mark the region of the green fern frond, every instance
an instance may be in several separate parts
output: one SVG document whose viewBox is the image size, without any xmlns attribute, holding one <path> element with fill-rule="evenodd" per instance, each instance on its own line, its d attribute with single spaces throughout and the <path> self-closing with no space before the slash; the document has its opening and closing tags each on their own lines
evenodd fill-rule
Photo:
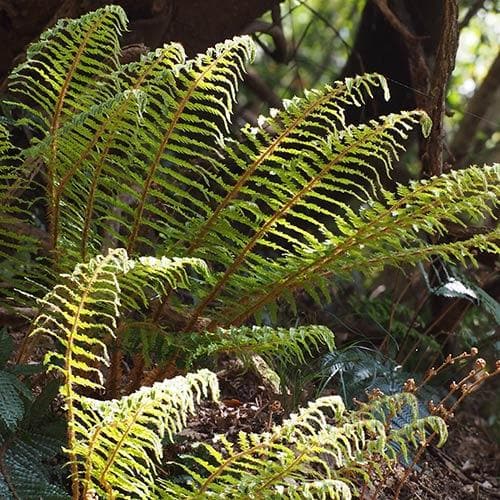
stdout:
<svg viewBox="0 0 500 500">
<path fill-rule="evenodd" d="M 60 20 L 55 27 L 44 32 L 39 41 L 28 47 L 26 60 L 12 72 L 9 87 L 11 92 L 24 102 L 16 102 L 16 106 L 24 110 L 27 114 L 18 123 L 31 127 L 40 138 L 48 136 L 48 145 L 42 156 L 46 164 L 47 182 L 47 198 L 49 218 L 49 232 L 52 238 L 51 245 L 55 250 L 57 243 L 57 231 L 55 226 L 57 222 L 58 201 L 56 189 L 58 184 L 58 152 L 60 148 L 61 126 L 77 113 L 91 108 L 102 95 L 102 86 L 101 81 L 117 63 L 117 57 L 120 51 L 119 42 L 119 35 L 126 28 L 127 18 L 122 8 L 115 6 L 109 6 L 74 20 Z"/>
<path fill-rule="evenodd" d="M 232 300 L 228 292 L 223 296 L 225 307 L 220 314 L 220 318 L 227 318 L 227 324 L 237 324 L 283 294 L 283 290 L 293 290 L 300 287 L 321 287 L 323 278 L 331 274 L 344 275 L 355 269 L 364 272 L 376 271 L 384 265 L 395 265 L 420 262 L 436 255 L 463 263 L 467 261 L 475 262 L 474 249 L 495 253 L 499 251 L 498 230 L 474 236 L 466 241 L 428 245 L 421 236 L 427 234 L 446 235 L 448 222 L 463 225 L 463 217 L 476 221 L 485 216 L 494 217 L 491 207 L 498 204 L 500 165 L 480 167 L 472 167 L 435 178 L 414 183 L 410 186 L 399 186 L 397 195 L 385 190 L 381 191 L 383 201 L 370 200 L 356 215 L 352 210 L 339 227 L 341 234 L 337 235 L 330 233 L 325 241 L 317 243 L 295 253 L 291 253 L 266 264 L 266 274 L 261 280 L 256 279 L 257 273 L 240 277 L 238 285 L 239 291 L 238 300 Z M 241 311 L 229 318 L 229 311 Z"/>
<path fill-rule="evenodd" d="M 303 254 L 321 246 L 324 240 L 335 238 L 334 234 L 345 232 L 345 219 L 355 215 L 352 209 L 341 197 L 348 195 L 365 202 L 373 198 L 380 187 L 379 174 L 373 162 L 380 162 L 388 175 L 393 161 L 403 147 L 399 144 L 412 127 L 422 119 L 424 113 L 416 111 L 384 117 L 367 125 L 351 126 L 344 130 L 331 132 L 327 140 L 312 140 L 306 134 L 308 149 L 289 162 L 286 169 L 277 165 L 276 160 L 253 179 L 255 185 L 247 189 L 247 198 L 234 201 L 221 222 L 221 230 L 213 226 L 206 246 L 210 251 L 210 259 L 219 261 L 227 267 L 204 297 L 193 316 L 203 313 L 204 309 L 217 299 L 225 304 L 232 303 L 249 285 L 252 289 L 258 282 L 261 290 L 268 289 L 269 269 L 263 265 L 266 260 L 262 254 L 267 249 L 278 251 L 288 259 L 290 254 L 302 260 Z M 288 150 L 285 140 L 277 150 L 292 156 L 295 150 Z M 218 258 L 213 255 L 214 249 L 225 248 L 225 253 Z M 248 229 L 240 229 L 246 225 Z"/>
<path fill-rule="evenodd" d="M 83 397 L 79 397 L 79 406 L 75 412 L 75 444 L 73 451 L 78 461 L 78 467 L 81 472 L 78 480 L 83 486 L 82 497 L 90 491 L 95 491 L 108 497 L 151 498 L 155 483 L 155 462 L 161 459 L 163 452 L 163 438 L 167 435 L 171 441 L 174 434 L 185 428 L 187 415 L 194 413 L 194 405 L 202 397 L 218 398 L 218 387 L 216 375 L 206 369 L 183 377 L 179 376 L 140 390 L 119 400 L 103 401 Z"/>
<path fill-rule="evenodd" d="M 322 348 L 331 350 L 335 349 L 334 335 L 327 327 L 311 325 L 309 326 L 286 329 L 256 326 L 224 329 L 218 329 L 212 332 L 204 332 L 202 336 L 198 334 L 177 336 L 172 336 L 170 342 L 177 348 L 185 351 L 185 357 L 189 362 L 208 357 L 220 352 L 226 352 L 234 354 L 239 358 L 243 358 L 257 354 L 264 356 L 273 356 L 278 355 L 284 363 L 296 364 L 304 362 L 307 356 L 312 356 Z"/>
<path fill-rule="evenodd" d="M 53 154 L 58 150 L 59 130 L 63 123 L 77 112 L 84 111 L 93 105 L 97 96 L 101 94 L 101 78 L 109 73 L 111 68 L 117 65 L 117 58 L 120 52 L 119 36 L 126 28 L 127 19 L 123 8 L 116 6 L 108 6 L 75 19 L 62 19 L 52 28 L 45 31 L 37 42 L 30 45 L 27 51 L 26 60 L 13 70 L 11 74 L 9 87 L 12 93 L 20 98 L 24 104 L 15 103 L 28 112 L 29 118 L 22 119 L 20 123 L 32 127 L 43 136 L 48 133 L 51 137 L 51 147 Z M 55 158 L 48 158 L 49 162 Z"/>
<path fill-rule="evenodd" d="M 201 444 L 206 453 L 189 459 L 195 464 L 191 467 L 183 465 L 183 469 L 191 478 L 190 486 L 182 486 L 171 482 L 160 481 L 161 498 L 349 498 L 356 489 L 353 481 L 354 470 L 351 466 L 365 454 L 383 453 L 385 446 L 385 427 L 379 420 L 361 420 L 351 423 L 341 399 L 335 395 L 319 399 L 286 420 L 282 426 L 274 427 L 271 432 L 260 434 L 248 434 L 241 431 L 235 444 L 222 435 L 215 439 L 217 445 Z"/>
<path fill-rule="evenodd" d="M 163 291 L 165 286 L 176 288 L 187 284 L 186 266 L 192 266 L 202 271 L 206 270 L 204 264 L 197 259 L 177 259 L 142 257 L 136 260 L 129 259 L 125 250 L 119 249 L 108 252 L 108 256 L 99 256 L 84 264 L 78 264 L 71 275 L 62 275 L 63 282 L 55 287 L 40 303 L 42 311 L 34 323 L 36 327 L 32 335 L 45 334 L 56 339 L 66 354 L 61 354 L 59 349 L 48 353 L 46 359 L 50 369 L 54 369 L 62 373 L 66 381 L 66 389 L 71 392 L 74 385 L 96 389 L 102 388 L 100 370 L 93 365 L 97 363 L 106 365 L 108 361 L 107 347 L 103 340 L 114 336 L 117 319 L 122 309 L 128 307 L 137 309 L 153 297 L 147 297 L 145 290 L 152 289 L 156 296 Z M 70 392 L 65 396 L 71 399 Z M 79 375 L 72 372 L 76 369 Z"/>
<path fill-rule="evenodd" d="M 416 419 L 399 429 L 391 432 L 389 437 L 391 444 L 387 450 L 389 456 L 395 459 L 400 452 L 406 462 L 409 462 L 410 456 L 410 450 L 418 450 L 420 446 L 425 446 L 427 440 L 433 432 L 439 437 L 436 446 L 440 447 L 444 445 L 448 437 L 448 428 L 442 418 L 435 416 L 428 416 Z"/>
<path fill-rule="evenodd" d="M 148 239 L 141 238 L 141 230 L 146 228 L 165 237 L 167 226 L 169 235 L 177 225 L 178 229 L 185 223 L 186 213 L 194 214 L 206 212 L 208 207 L 203 197 L 209 195 L 204 179 L 214 175 L 192 162 L 194 156 L 205 160 L 217 153 L 217 149 L 223 141 L 223 132 L 228 130 L 229 121 L 238 86 L 238 81 L 242 78 L 246 63 L 253 59 L 254 49 L 249 37 L 237 37 L 217 45 L 196 58 L 178 66 L 165 83 L 156 102 L 152 102 L 145 112 L 152 117 L 158 116 L 159 120 L 145 120 L 137 138 L 143 146 L 139 156 L 133 151 L 133 161 L 140 164 L 145 175 L 140 179 L 139 188 L 133 195 L 133 213 L 125 219 L 125 226 L 130 230 L 124 243 L 129 251 L 134 250 L 138 243 L 149 244 Z M 157 123 L 162 123 L 164 127 L 158 128 Z"/>
<path fill-rule="evenodd" d="M 129 304 L 131 300 L 144 300 L 146 296 L 139 294 L 139 299 L 134 299 L 129 296 L 138 290 L 141 284 L 145 288 L 166 282 L 174 289 L 178 282 L 182 283 L 187 278 L 181 267 L 189 265 L 203 269 L 203 265 L 198 259 L 182 259 L 174 260 L 166 259 L 142 258 L 136 261 L 129 259 L 125 249 L 111 250 L 107 256 L 99 256 L 91 260 L 86 264 L 78 264 L 71 275 L 62 276 L 63 282 L 55 287 L 40 303 L 42 311 L 35 322 L 35 329 L 31 335 L 47 335 L 54 338 L 62 348 L 48 353 L 45 359 L 49 369 L 59 371 L 63 377 L 62 393 L 65 399 L 68 415 L 68 451 L 72 467 L 74 493 L 78 489 L 77 480 L 78 473 L 75 451 L 77 443 L 77 418 L 81 414 L 79 408 L 80 397 L 77 391 L 82 388 L 95 390 L 103 388 L 101 367 L 108 365 L 108 358 L 106 341 L 113 337 L 117 319 L 121 311 L 122 303 Z M 120 277 L 123 284 L 123 291 L 120 285 Z"/>
<path fill-rule="evenodd" d="M 65 242 L 64 250 L 70 254 L 70 264 L 101 252 L 102 239 L 96 227 L 96 217 L 100 215 L 99 208 L 104 193 L 109 191 L 111 178 L 119 179 L 123 190 L 130 188 L 130 176 L 139 183 L 132 170 L 124 170 L 122 164 L 128 153 L 126 149 L 137 141 L 137 131 L 143 126 L 146 103 L 159 101 L 158 87 L 166 81 L 175 66 L 184 61 L 184 52 L 178 44 L 171 44 L 145 57 L 140 63 L 134 63 L 119 69 L 110 75 L 110 85 L 116 87 L 127 85 L 123 91 L 114 91 L 112 96 L 73 117 L 62 127 L 56 164 L 57 173 L 53 219 L 54 223 L 52 241 L 55 246 L 60 238 Z M 48 146 L 46 141 L 33 150 L 31 154 L 39 154 L 40 148 Z"/>
<path fill-rule="evenodd" d="M 371 97 L 373 88 L 381 86 L 387 98 L 388 91 L 385 79 L 378 74 L 369 74 L 337 82 L 334 86 L 327 85 L 321 90 L 307 91 L 306 97 L 284 102 L 285 110 L 275 113 L 267 118 L 261 117 L 259 129 L 248 126 L 241 131 L 244 141 L 227 143 L 227 155 L 230 162 L 229 167 L 220 166 L 230 183 L 222 187 L 226 194 L 220 200 L 207 220 L 198 222 L 188 236 L 179 233 L 178 238 L 184 238 L 189 244 L 188 254 L 198 249 L 202 253 L 204 248 L 216 249 L 218 243 L 205 239 L 216 235 L 217 239 L 241 240 L 241 235 L 236 231 L 229 232 L 231 227 L 226 221 L 240 215 L 239 221 L 254 229 L 252 209 L 246 217 L 244 207 L 234 206 L 236 198 L 243 196 L 255 201 L 256 193 L 263 204 L 269 203 L 272 215 L 275 204 L 294 193 L 292 185 L 296 183 L 300 186 L 306 183 L 304 179 L 311 175 L 309 170 L 314 167 L 314 160 L 321 158 L 321 144 L 317 140 L 345 127 L 345 108 L 351 105 L 361 106 L 365 101 L 367 95 Z M 294 170 L 287 173 L 282 164 L 289 164 Z M 232 213 L 231 207 L 237 210 L 238 214 Z M 268 201 L 268 193 L 273 197 Z M 261 219 L 256 215 L 257 223 Z"/>
</svg>

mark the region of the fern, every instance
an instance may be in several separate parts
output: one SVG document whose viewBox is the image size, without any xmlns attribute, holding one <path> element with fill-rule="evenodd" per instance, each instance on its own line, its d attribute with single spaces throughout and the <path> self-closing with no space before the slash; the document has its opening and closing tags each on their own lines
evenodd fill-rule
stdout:
<svg viewBox="0 0 500 500">
<path fill-rule="evenodd" d="M 42 311 L 36 320 L 33 335 L 45 334 L 55 338 L 63 349 L 49 352 L 46 356 L 48 367 L 61 373 L 63 378 L 62 394 L 66 403 L 68 418 L 68 450 L 72 471 L 73 496 L 78 497 L 82 485 L 84 497 L 89 490 L 97 488 L 110 495 L 114 491 L 131 491 L 139 497 L 148 492 L 152 485 L 153 466 L 147 451 L 153 451 L 157 457 L 161 457 L 161 439 L 166 431 L 170 436 L 185 424 L 186 414 L 193 410 L 193 399 L 198 398 L 210 388 L 213 395 L 217 393 L 214 376 L 205 372 L 146 388 L 120 400 L 103 402 L 82 396 L 81 389 L 102 390 L 102 368 L 109 363 L 105 339 L 113 336 L 117 319 L 125 306 L 147 298 L 142 290 L 168 283 L 172 288 L 186 283 L 184 267 L 190 265 L 203 269 L 202 264 L 195 259 L 166 259 L 140 258 L 135 261 L 128 258 L 126 251 L 119 249 L 80 265 L 58 285 L 41 301 Z M 140 475 L 140 479 L 125 479 L 130 472 Z"/>
<path fill-rule="evenodd" d="M 73 452 L 78 460 L 79 469 L 83 472 L 80 479 L 83 487 L 82 496 L 93 490 L 110 497 L 117 496 L 131 496 L 135 498 L 150 498 L 155 484 L 155 460 L 160 460 L 163 454 L 162 441 L 166 433 L 172 439 L 173 434 L 181 430 L 186 424 L 187 415 L 194 412 L 194 401 L 199 402 L 201 395 L 217 397 L 218 393 L 217 380 L 214 374 L 206 370 L 172 379 L 143 388 L 136 392 L 119 400 L 101 401 L 89 398 L 79 398 L 80 407 L 75 414 L 75 428 L 76 440 Z"/>
<path fill-rule="evenodd" d="M 220 314 L 230 324 L 238 324 L 252 314 L 282 295 L 284 290 L 290 291 L 302 287 L 310 289 L 327 287 L 324 279 L 333 273 L 338 276 L 347 275 L 354 270 L 374 272 L 384 266 L 420 262 L 437 255 L 447 260 L 454 260 L 464 264 L 468 259 L 475 263 L 474 249 L 494 253 L 498 252 L 498 229 L 486 234 L 480 234 L 463 241 L 449 243 L 427 244 L 421 237 L 422 233 L 445 234 L 447 221 L 463 224 L 461 217 L 466 216 L 476 218 L 483 214 L 491 213 L 488 203 L 497 204 L 499 188 L 499 166 L 478 168 L 474 167 L 427 181 L 415 182 L 411 187 L 399 186 L 397 197 L 389 191 L 382 190 L 383 202 L 371 201 L 359 214 L 349 213 L 349 219 L 342 220 L 341 235 L 329 234 L 330 238 L 322 242 L 318 242 L 295 255 L 288 254 L 267 264 L 265 276 L 260 280 L 254 274 L 244 276 L 238 284 L 238 299 L 232 297 L 233 290 L 228 291 L 224 298 L 225 307 Z"/>
<path fill-rule="evenodd" d="M 256 326 L 250 327 L 237 327 L 239 328 L 219 329 L 213 332 L 206 332 L 201 336 L 197 334 L 170 337 L 168 342 L 185 352 L 184 358 L 191 363 L 198 359 L 209 358 L 220 352 L 231 353 L 239 358 L 243 358 L 257 354 L 267 357 L 278 356 L 286 364 L 297 364 L 305 362 L 307 356 L 311 357 L 322 348 L 334 349 L 334 335 L 328 328 L 319 326 L 310 326 L 286 329 L 282 328 L 260 327 Z"/>
<path fill-rule="evenodd" d="M 427 116 L 419 111 L 403 112 L 356 126 L 344 124 L 347 108 L 364 104 L 379 86 L 389 98 L 384 78 L 375 74 L 346 79 L 285 103 L 285 109 L 260 120 L 258 128 L 245 127 L 240 142 L 226 137 L 238 83 L 254 52 L 250 39 L 239 36 L 187 61 L 181 47 L 174 43 L 123 67 L 116 62 L 119 49 L 117 41 L 126 21 L 122 10 L 114 5 L 57 26 L 30 49 L 29 58 L 11 76 L 11 91 L 28 98 L 28 104 L 12 103 L 26 114 L 21 121 L 37 131 L 37 138 L 26 154 L 30 162 L 41 161 L 46 165 L 49 242 L 54 264 L 45 274 L 35 267 L 32 278 L 35 282 L 58 271 L 71 269 L 75 263 L 120 246 L 131 252 L 203 258 L 215 272 L 210 279 L 191 283 L 196 302 L 183 330 L 193 330 L 201 317 L 210 316 L 213 327 L 237 325 L 269 306 L 271 314 L 279 296 L 294 304 L 293 291 L 300 286 L 319 299 L 329 274 L 422 260 L 436 254 L 457 260 L 473 257 L 473 248 L 497 252 L 496 232 L 452 244 L 426 245 L 420 238 L 421 232 L 447 232 L 444 224 L 461 216 L 489 214 L 487 199 L 495 203 L 497 166 L 483 171 L 477 168 L 431 181 L 428 186 L 399 187 L 398 197 L 381 188 L 381 176 L 387 177 L 409 131 L 420 122 L 425 134 L 431 127 Z M 438 191 L 444 205 L 428 203 Z M 47 74 L 57 73 L 53 85 L 47 85 Z M 355 211 L 349 199 L 356 199 L 362 211 Z M 67 38 L 72 39 L 65 51 L 60 44 Z M 460 193 L 471 196 L 472 203 L 466 203 Z M 48 69 L 48 60 L 60 52 Z M 93 79 L 86 81 L 91 67 Z"/>
<path fill-rule="evenodd" d="M 388 95 L 385 79 L 376 73 L 350 78 L 286 102 L 283 109 L 240 131 L 240 141 L 231 137 L 230 122 L 239 82 L 255 51 L 249 37 L 235 37 L 190 60 L 178 44 L 170 44 L 128 65 L 119 64 L 119 38 L 128 21 L 121 7 L 109 6 L 75 20 L 62 20 L 28 49 L 27 59 L 11 75 L 10 90 L 19 125 L 28 127 L 35 137 L 29 148 L 19 153 L 11 146 L 6 128 L 0 128 L 0 257 L 8 264 L 0 271 L 9 304 L 16 305 L 16 289 L 41 308 L 32 335 L 52 337 L 55 347 L 45 356 L 48 369 L 60 375 L 68 422 L 67 454 L 70 462 L 73 497 L 99 495 L 110 496 L 190 498 L 202 495 L 224 497 L 348 498 L 356 492 L 356 480 L 370 480 L 359 464 L 393 460 L 391 441 L 404 451 L 430 429 L 445 438 L 442 420 L 413 412 L 408 426 L 392 431 L 386 420 L 405 404 L 414 410 L 416 403 L 409 394 L 371 402 L 357 412 L 346 412 L 339 397 L 321 398 L 271 431 L 260 435 L 241 433 L 237 444 L 221 436 L 218 445 L 201 445 L 206 452 L 184 467 L 191 484 L 157 483 L 155 467 L 162 455 L 162 439 L 180 431 L 201 395 L 217 397 L 216 377 L 206 370 L 158 383 L 109 402 L 95 399 L 104 388 L 110 343 L 128 341 L 124 334 L 147 340 L 143 353 L 161 362 L 161 352 L 152 354 L 154 343 L 186 353 L 193 338 L 197 339 L 187 361 L 223 350 L 283 356 L 288 362 L 302 361 L 322 344 L 333 347 L 332 333 L 323 328 L 278 329 L 241 327 L 249 318 L 273 317 L 279 300 L 287 300 L 295 308 L 294 292 L 303 288 L 317 301 L 328 298 L 328 281 L 332 275 L 349 276 L 352 271 L 373 272 L 387 265 L 414 264 L 438 255 L 446 261 L 475 263 L 475 251 L 498 253 L 498 229 L 485 230 L 464 241 L 426 240 L 426 236 L 446 236 L 448 224 L 494 217 L 499 188 L 499 166 L 473 167 L 441 177 L 397 187 L 396 193 L 383 188 L 411 130 L 418 125 L 428 134 L 430 121 L 422 111 L 405 111 L 357 125 L 346 125 L 348 107 L 364 105 L 376 90 Z M 2 381 L 12 397 L 0 407 L 5 426 L 15 427 L 21 418 L 20 390 L 9 376 Z M 32 199 L 41 177 L 46 195 Z M 45 241 L 33 236 L 47 229 Z M 34 208 L 42 220 L 32 221 Z"/>
<path fill-rule="evenodd" d="M 138 498 L 186 498 L 215 495 L 227 497 L 250 494 L 260 497 L 276 496 L 298 498 L 302 495 L 347 497 L 357 488 L 353 477 L 359 475 L 358 465 L 363 459 L 382 454 L 390 461 L 385 406 L 396 408 L 398 399 L 385 399 L 383 405 L 372 403 L 359 412 L 347 413 L 339 396 L 321 398 L 271 431 L 260 435 L 240 433 L 237 444 L 222 436 L 218 446 L 202 444 L 210 458 L 192 457 L 197 468 L 184 467 L 197 487 L 193 489 L 167 481 L 158 483 L 155 464 L 162 458 L 162 439 L 168 435 L 169 440 L 186 425 L 186 418 L 202 395 L 218 396 L 216 376 L 207 370 L 158 383 L 116 400 L 102 401 L 84 395 L 85 391 L 102 389 L 103 368 L 107 363 L 105 336 L 112 336 L 120 313 L 148 298 L 141 290 L 154 290 L 166 280 L 172 289 L 179 284 L 186 285 L 184 267 L 189 266 L 201 267 L 201 263 L 195 259 L 159 259 L 149 258 L 129 259 L 125 250 L 116 250 L 76 267 L 73 273 L 62 277 L 61 283 L 41 301 L 42 311 L 36 321 L 33 335 L 48 334 L 57 340 L 63 348 L 48 353 L 46 358 L 49 368 L 63 375 L 62 393 L 67 407 L 68 423 L 68 451 L 72 473 L 72 493 L 75 498 L 94 494 Z M 415 415 L 410 424 L 413 430 L 401 429 L 393 438 L 396 444 L 410 442 L 428 426 L 442 435 L 445 431 L 441 420 L 434 417 L 421 420 Z M 327 330 L 309 328 L 291 332 L 290 337 L 297 345 L 290 347 L 290 356 L 297 356 L 305 339 L 332 343 Z M 276 338 L 276 332 L 263 328 L 259 336 Z M 242 337 L 251 330 L 234 331 Z M 407 394 L 405 401 L 411 400 L 412 395 Z M 202 467 L 206 476 L 197 470 Z"/>
</svg>

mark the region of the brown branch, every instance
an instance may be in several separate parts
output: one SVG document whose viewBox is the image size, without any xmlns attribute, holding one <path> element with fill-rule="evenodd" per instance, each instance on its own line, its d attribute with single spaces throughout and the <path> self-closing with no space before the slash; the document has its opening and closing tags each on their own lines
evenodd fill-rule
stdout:
<svg viewBox="0 0 500 500">
<path fill-rule="evenodd" d="M 412 87 L 417 91 L 414 94 L 417 107 L 424 109 L 426 108 L 425 97 L 429 89 L 430 73 L 426 60 L 424 49 L 421 42 L 423 38 L 416 35 L 396 16 L 389 6 L 387 0 L 372 0 L 382 13 L 388 22 L 392 27 L 402 38 L 408 54 L 410 75 Z"/>
<path fill-rule="evenodd" d="M 266 82 L 254 71 L 248 70 L 244 80 L 246 84 L 253 93 L 257 95 L 257 97 L 268 104 L 271 107 L 280 109 L 282 106 L 282 102 L 280 98 Z"/>
<path fill-rule="evenodd" d="M 274 60 L 279 63 L 286 63 L 289 61 L 291 51 L 282 26 L 279 5 L 276 5 L 272 10 L 272 15 L 273 23 L 269 23 L 258 19 L 249 24 L 242 32 L 242 34 L 247 34 L 264 33 L 270 35 L 274 43 L 275 49 L 272 51 L 263 44 L 259 43 L 265 52 Z"/>
<path fill-rule="evenodd" d="M 471 20 L 478 12 L 478 11 L 482 9 L 485 2 L 485 0 L 476 0 L 468 10 L 459 24 L 459 31 L 460 31 L 468 25 Z"/>
<path fill-rule="evenodd" d="M 388 0 L 373 0 L 391 26 L 403 37 L 405 43 L 410 44 L 415 44 L 419 42 L 419 38 L 410 31 L 398 18 L 391 9 L 388 4 Z"/>
<path fill-rule="evenodd" d="M 8 325 L 9 326 L 20 326 L 30 322 L 38 315 L 39 310 L 35 308 L 23 307 L 0 307 L 0 326 Z"/>
</svg>

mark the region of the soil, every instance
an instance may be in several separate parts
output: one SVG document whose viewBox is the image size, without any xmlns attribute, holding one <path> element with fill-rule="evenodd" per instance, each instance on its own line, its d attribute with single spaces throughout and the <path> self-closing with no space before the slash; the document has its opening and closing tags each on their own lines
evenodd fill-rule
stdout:
<svg viewBox="0 0 500 500">
<path fill-rule="evenodd" d="M 448 441 L 442 449 L 431 447 L 427 453 L 424 461 L 420 464 L 422 468 L 421 472 L 412 476 L 403 493 L 402 498 L 407 499 L 439 499 L 444 500 L 491 499 L 500 498 L 500 446 L 498 441 L 490 432 L 486 420 L 478 415 L 477 411 L 480 406 L 480 402 L 484 395 L 478 394 L 476 398 L 471 401 L 459 411 L 456 418 L 450 425 Z"/>
</svg>

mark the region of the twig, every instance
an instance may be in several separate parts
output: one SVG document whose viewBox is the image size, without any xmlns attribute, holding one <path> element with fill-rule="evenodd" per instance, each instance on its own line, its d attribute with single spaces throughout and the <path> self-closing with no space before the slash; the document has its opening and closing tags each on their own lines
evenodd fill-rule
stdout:
<svg viewBox="0 0 500 500">
<path fill-rule="evenodd" d="M 476 0 L 468 10 L 461 21 L 459 23 L 458 29 L 460 31 L 468 25 L 471 20 L 483 6 L 485 2 L 485 0 Z"/>
</svg>

